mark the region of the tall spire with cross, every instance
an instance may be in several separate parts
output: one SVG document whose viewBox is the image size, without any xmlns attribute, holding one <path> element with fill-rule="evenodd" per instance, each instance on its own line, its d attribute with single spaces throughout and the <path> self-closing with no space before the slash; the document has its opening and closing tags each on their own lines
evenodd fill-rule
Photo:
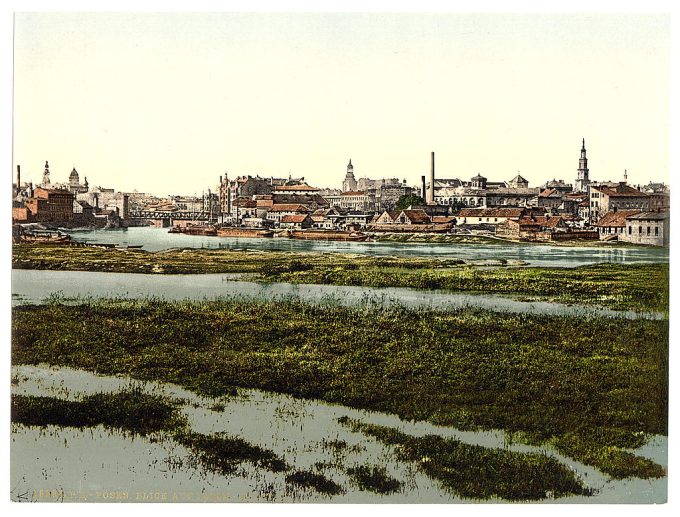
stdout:
<svg viewBox="0 0 680 517">
<path fill-rule="evenodd" d="M 575 191 L 580 192 L 587 192 L 589 184 L 589 175 L 588 162 L 586 152 L 585 144 L 585 140 L 583 137 L 581 152 L 579 161 L 579 165 L 577 171 L 577 177 L 575 187 Z"/>
</svg>

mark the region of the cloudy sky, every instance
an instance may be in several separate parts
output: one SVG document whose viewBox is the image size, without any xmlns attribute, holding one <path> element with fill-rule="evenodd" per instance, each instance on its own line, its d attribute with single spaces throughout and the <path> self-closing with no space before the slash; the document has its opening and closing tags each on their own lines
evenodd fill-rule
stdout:
<svg viewBox="0 0 680 517">
<path fill-rule="evenodd" d="M 664 15 L 349 14 L 190 14 L 24 13 L 15 15 L 14 64 L 14 165 L 22 165 L 22 179 L 40 182 L 44 161 L 49 159 L 53 181 L 66 181 L 73 166 L 92 184 L 159 194 L 196 193 L 215 186 L 220 175 L 304 176 L 312 185 L 340 187 L 350 157 L 357 177 L 399 177 L 415 184 L 428 169 L 430 150 L 437 153 L 437 176 L 469 179 L 478 172 L 492 180 L 510 179 L 519 171 L 534 186 L 557 177 L 574 182 L 582 137 L 586 138 L 592 179 L 620 180 L 627 168 L 630 182 L 669 181 L 670 97 L 670 19 Z"/>
</svg>

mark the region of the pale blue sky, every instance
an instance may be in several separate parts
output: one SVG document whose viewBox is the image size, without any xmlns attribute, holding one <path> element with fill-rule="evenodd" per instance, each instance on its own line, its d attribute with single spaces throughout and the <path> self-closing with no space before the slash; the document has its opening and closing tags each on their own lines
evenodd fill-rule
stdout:
<svg viewBox="0 0 680 517">
<path fill-rule="evenodd" d="M 215 185 L 220 174 L 304 175 L 312 185 L 339 187 L 351 156 L 357 177 L 404 177 L 414 184 L 428 170 L 430 150 L 437 152 L 437 176 L 469 178 L 479 172 L 493 180 L 509 179 L 519 171 L 534 187 L 547 179 L 562 178 L 571 182 L 575 178 L 581 139 L 586 137 L 592 178 L 618 180 L 628 168 L 630 183 L 669 179 L 670 81 L 670 20 L 658 15 L 269 14 L 65 14 L 16 14 L 15 53 L 14 162 L 22 165 L 22 177 L 39 181 L 45 159 L 50 161 L 53 181 L 65 181 L 73 165 L 93 184 L 158 193 L 194 193 Z"/>
</svg>

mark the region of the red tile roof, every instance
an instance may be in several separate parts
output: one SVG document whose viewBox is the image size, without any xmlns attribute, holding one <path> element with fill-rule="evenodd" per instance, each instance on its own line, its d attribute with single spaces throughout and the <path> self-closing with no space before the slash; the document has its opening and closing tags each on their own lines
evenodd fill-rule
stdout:
<svg viewBox="0 0 680 517">
<path fill-rule="evenodd" d="M 634 188 L 624 184 L 620 184 L 615 187 L 609 187 L 605 186 L 599 187 L 591 187 L 598 191 L 611 197 L 648 197 L 648 194 L 641 192 Z"/>
<path fill-rule="evenodd" d="M 425 210 L 403 210 L 405 216 L 409 218 L 409 220 L 413 223 L 425 224 L 430 222 L 430 217 Z"/>
<path fill-rule="evenodd" d="M 595 226 L 606 227 L 625 227 L 625 219 L 630 216 L 640 213 L 640 210 L 619 210 L 617 211 L 612 211 L 608 212 L 599 220 Z"/>
<path fill-rule="evenodd" d="M 440 223 L 438 224 L 445 223 L 449 223 L 455 220 L 456 218 L 452 216 L 432 216 L 431 219 L 432 223 Z"/>
<path fill-rule="evenodd" d="M 309 217 L 308 214 L 303 214 L 299 215 L 290 215 L 284 216 L 281 220 L 282 223 L 301 223 L 305 221 L 305 219 Z"/>
</svg>

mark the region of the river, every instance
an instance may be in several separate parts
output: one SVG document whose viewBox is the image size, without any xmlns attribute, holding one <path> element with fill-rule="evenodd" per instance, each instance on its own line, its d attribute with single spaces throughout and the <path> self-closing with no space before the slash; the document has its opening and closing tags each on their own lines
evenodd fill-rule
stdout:
<svg viewBox="0 0 680 517">
<path fill-rule="evenodd" d="M 208 248 L 274 250 L 301 252 L 307 251 L 353 253 L 372 255 L 386 255 L 474 259 L 513 259 L 524 261 L 533 266 L 560 267 L 572 267 L 603 262 L 620 263 L 667 263 L 669 259 L 669 249 L 649 247 L 623 247 L 612 245 L 582 246 L 562 246 L 507 242 L 470 244 L 438 244 L 416 243 L 315 241 L 307 241 L 283 238 L 242 238 L 197 236 L 168 233 L 168 229 L 148 227 L 135 227 L 124 229 L 71 231 L 70 235 L 76 240 L 82 242 L 115 244 L 121 246 L 141 246 L 148 251 L 158 251 L 173 248 Z"/>
</svg>

